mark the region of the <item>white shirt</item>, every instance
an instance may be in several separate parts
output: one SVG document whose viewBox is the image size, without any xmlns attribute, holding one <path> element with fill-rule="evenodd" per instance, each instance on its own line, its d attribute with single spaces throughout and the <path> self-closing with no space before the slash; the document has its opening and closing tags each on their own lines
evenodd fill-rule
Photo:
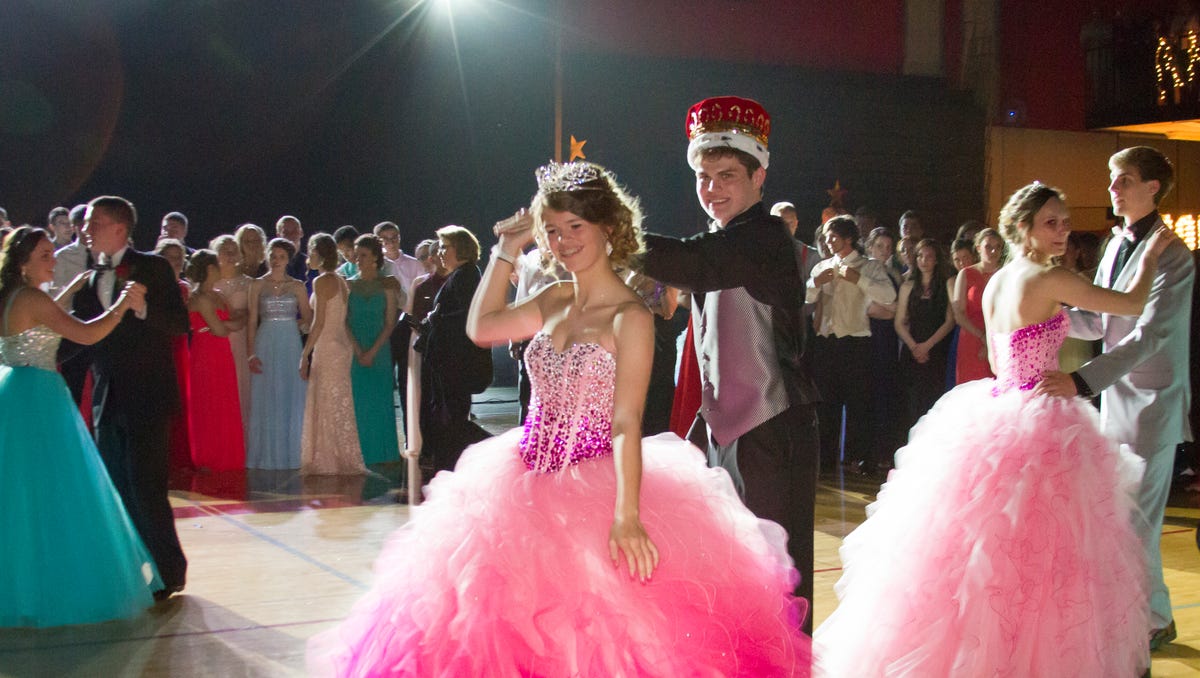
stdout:
<svg viewBox="0 0 1200 678">
<path fill-rule="evenodd" d="M 87 269 L 87 249 L 81 239 L 77 240 L 59 249 L 55 253 L 56 262 L 51 290 L 53 295 L 67 287 L 74 279 L 78 275 Z"/>
<path fill-rule="evenodd" d="M 847 336 L 870 337 L 870 326 L 867 310 L 870 303 L 889 304 L 896 300 L 896 292 L 881 262 L 867 259 L 855 250 L 843 258 L 837 255 L 821 261 L 814 266 L 807 282 L 806 301 L 810 303 L 821 301 L 821 322 L 817 335 L 843 337 Z M 860 276 L 857 283 L 851 283 L 836 274 L 832 281 L 818 286 L 813 282 L 828 269 L 855 268 Z"/>
<path fill-rule="evenodd" d="M 411 298 L 414 281 L 427 272 L 417 259 L 402 252 L 396 259 L 388 259 L 385 255 L 385 272 L 397 279 L 406 295 Z"/>
<path fill-rule="evenodd" d="M 110 258 L 103 254 L 98 255 L 98 263 L 111 265 L 111 269 L 99 271 L 97 279 L 96 292 L 103 307 L 107 308 L 112 305 L 114 298 L 116 278 L 116 269 L 120 264 L 128 247 L 124 247 Z"/>
</svg>

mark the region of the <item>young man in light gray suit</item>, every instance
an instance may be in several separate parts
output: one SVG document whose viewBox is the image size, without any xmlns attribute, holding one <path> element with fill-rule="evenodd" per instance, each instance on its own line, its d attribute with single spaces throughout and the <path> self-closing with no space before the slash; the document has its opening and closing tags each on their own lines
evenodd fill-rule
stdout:
<svg viewBox="0 0 1200 678">
<path fill-rule="evenodd" d="M 1162 253 L 1147 303 L 1139 316 L 1117 316 L 1073 310 L 1071 336 L 1090 340 L 1103 339 L 1103 353 L 1071 374 L 1048 373 L 1037 390 L 1052 395 L 1092 397 L 1101 392 L 1101 417 L 1104 433 L 1145 459 L 1146 467 L 1137 499 L 1140 510 L 1134 521 L 1145 550 L 1151 610 L 1150 646 L 1152 650 L 1174 639 L 1176 634 L 1168 591 L 1163 578 L 1160 545 L 1163 517 L 1172 477 L 1176 445 L 1192 439 L 1188 417 L 1191 393 L 1188 375 L 1190 319 L 1195 269 L 1192 256 L 1182 242 L 1174 242 Z M 1157 149 L 1133 146 L 1110 157 L 1110 194 L 1114 213 L 1125 220 L 1123 233 L 1111 239 L 1096 274 L 1095 285 L 1125 291 L 1143 253 L 1146 236 L 1162 222 L 1156 208 L 1175 183 L 1171 164 Z"/>
</svg>

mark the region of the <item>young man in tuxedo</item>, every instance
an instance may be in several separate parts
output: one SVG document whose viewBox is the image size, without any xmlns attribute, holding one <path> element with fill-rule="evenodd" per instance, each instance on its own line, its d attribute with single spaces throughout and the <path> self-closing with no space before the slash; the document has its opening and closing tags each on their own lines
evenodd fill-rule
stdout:
<svg viewBox="0 0 1200 678">
<path fill-rule="evenodd" d="M 1048 372 L 1037 390 L 1053 395 L 1093 397 L 1101 393 L 1101 420 L 1104 433 L 1147 461 L 1137 498 L 1139 508 L 1134 525 L 1144 545 L 1151 613 L 1150 646 L 1153 650 L 1177 637 L 1168 590 L 1163 577 L 1160 544 L 1164 512 L 1170 489 L 1176 446 L 1192 438 L 1188 414 L 1191 395 L 1188 373 L 1191 309 L 1196 265 L 1184 243 L 1176 241 L 1162 253 L 1146 305 L 1138 317 L 1071 311 L 1071 336 L 1090 340 L 1103 339 L 1103 353 L 1072 373 Z M 1110 157 L 1110 196 L 1114 213 L 1124 221 L 1122 232 L 1110 240 L 1094 279 L 1095 285 L 1125 291 L 1145 250 L 1146 237 L 1162 223 L 1157 206 L 1174 185 L 1174 170 L 1165 156 L 1151 147 L 1132 147 Z"/>
<path fill-rule="evenodd" d="M 73 314 L 84 321 L 101 315 L 128 281 L 140 282 L 147 288 L 145 313 L 128 313 L 113 332 L 92 347 L 81 347 L 63 342 L 66 353 L 77 352 L 69 360 L 82 360 L 91 366 L 94 381 L 93 406 L 97 445 L 110 476 L 144 542 L 155 561 L 165 587 L 154 595 L 159 600 L 184 589 L 187 563 L 178 538 L 168 495 L 168 456 L 170 423 L 181 407 L 172 352 L 172 337 L 188 331 L 188 315 L 169 264 L 159 256 L 135 251 L 128 245 L 137 217 L 133 204 L 123 198 L 105 195 L 89 202 L 81 234 L 97 262 L 91 277 L 73 299 Z"/>
</svg>

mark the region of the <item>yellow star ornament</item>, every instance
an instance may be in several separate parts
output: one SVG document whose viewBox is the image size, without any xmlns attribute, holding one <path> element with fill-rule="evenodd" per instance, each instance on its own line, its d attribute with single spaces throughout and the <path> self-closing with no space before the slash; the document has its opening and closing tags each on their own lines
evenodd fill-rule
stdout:
<svg viewBox="0 0 1200 678">
<path fill-rule="evenodd" d="M 577 159 L 586 159 L 586 156 L 583 151 L 583 147 L 587 142 L 587 140 L 578 140 L 572 135 L 570 138 L 570 153 L 569 162 Z"/>
</svg>

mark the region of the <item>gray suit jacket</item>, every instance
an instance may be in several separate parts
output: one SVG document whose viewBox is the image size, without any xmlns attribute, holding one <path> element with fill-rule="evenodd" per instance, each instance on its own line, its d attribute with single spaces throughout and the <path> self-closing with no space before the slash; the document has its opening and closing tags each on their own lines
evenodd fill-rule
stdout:
<svg viewBox="0 0 1200 678">
<path fill-rule="evenodd" d="M 1103 339 L 1103 353 L 1080 368 L 1077 372 L 1097 394 L 1102 391 L 1101 418 L 1104 432 L 1118 442 L 1132 445 L 1140 452 L 1192 440 L 1188 416 L 1191 395 L 1188 369 L 1191 311 L 1195 267 L 1191 254 L 1182 243 L 1174 243 L 1161 254 L 1147 303 L 1140 316 L 1117 316 L 1073 309 L 1071 336 L 1090 340 Z M 1116 279 L 1110 281 L 1110 274 L 1122 238 L 1116 237 L 1109 242 L 1095 278 L 1095 284 L 1119 291 L 1127 290 L 1144 252 L 1146 240 L 1139 244 Z"/>
</svg>

